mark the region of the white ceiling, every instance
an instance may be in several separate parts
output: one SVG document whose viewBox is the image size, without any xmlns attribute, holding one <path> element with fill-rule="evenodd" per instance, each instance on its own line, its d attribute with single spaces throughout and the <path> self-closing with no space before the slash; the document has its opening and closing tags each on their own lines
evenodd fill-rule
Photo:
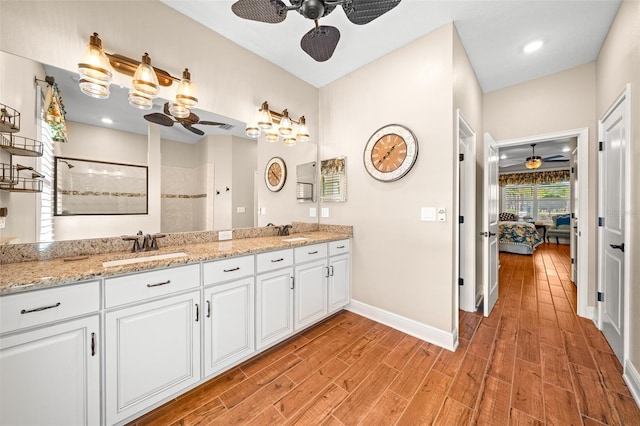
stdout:
<svg viewBox="0 0 640 426">
<path fill-rule="evenodd" d="M 406 44 L 450 22 L 454 22 L 484 93 L 574 67 L 596 59 L 598 52 L 619 7 L 621 0 L 541 0 L 537 1 L 515 0 L 404 0 L 395 8 L 369 24 L 358 26 L 348 21 L 340 6 L 329 15 L 320 19 L 320 25 L 332 25 L 339 29 L 341 38 L 332 58 L 322 63 L 316 62 L 300 49 L 300 39 L 314 24 L 293 10 L 281 24 L 269 24 L 241 19 L 231 12 L 232 0 L 160 0 L 169 6 L 315 86 L 321 87 Z M 522 54 L 522 46 L 535 39 L 542 39 L 545 43 L 542 49 L 530 55 Z"/>
</svg>

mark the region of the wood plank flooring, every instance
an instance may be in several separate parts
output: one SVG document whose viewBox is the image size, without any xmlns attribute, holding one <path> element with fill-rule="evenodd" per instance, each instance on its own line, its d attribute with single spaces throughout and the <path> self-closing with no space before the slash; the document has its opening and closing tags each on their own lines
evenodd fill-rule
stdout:
<svg viewBox="0 0 640 426">
<path fill-rule="evenodd" d="M 640 412 L 621 376 L 622 368 L 603 336 L 590 321 L 576 316 L 576 289 L 570 279 L 569 246 L 549 243 L 540 246 L 533 256 L 500 253 L 500 298 L 489 318 L 474 313 L 460 312 L 460 346 L 453 353 L 347 311 L 342 312 L 267 351 L 136 420 L 130 425 L 222 425 L 235 424 L 258 425 L 467 425 L 640 425 Z"/>
</svg>

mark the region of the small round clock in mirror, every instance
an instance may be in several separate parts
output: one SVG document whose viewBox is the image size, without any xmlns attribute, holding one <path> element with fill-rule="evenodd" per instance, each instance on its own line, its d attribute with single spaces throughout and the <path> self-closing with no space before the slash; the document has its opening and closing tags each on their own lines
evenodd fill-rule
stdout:
<svg viewBox="0 0 640 426">
<path fill-rule="evenodd" d="M 401 125 L 395 124 L 390 124 L 378 129 L 369 139 L 365 148 L 363 157 L 365 168 L 372 177 L 380 181 L 389 182 L 397 180 L 401 178 L 409 172 L 415 163 L 418 155 L 418 144 L 416 139 L 412 132 L 407 128 Z"/>
<path fill-rule="evenodd" d="M 265 182 L 268 189 L 274 192 L 280 191 L 285 184 L 287 172 L 285 163 L 283 159 L 279 157 L 272 157 L 267 164 L 265 170 Z"/>
</svg>

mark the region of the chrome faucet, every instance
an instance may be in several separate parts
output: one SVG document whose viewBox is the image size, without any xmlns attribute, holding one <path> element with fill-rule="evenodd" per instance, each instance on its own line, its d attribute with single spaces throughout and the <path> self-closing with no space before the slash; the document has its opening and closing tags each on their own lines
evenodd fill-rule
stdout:
<svg viewBox="0 0 640 426">
<path fill-rule="evenodd" d="M 290 230 L 292 226 L 290 225 L 281 225 L 283 226 L 278 226 L 276 227 L 278 231 L 278 236 L 285 236 L 289 235 L 289 228 Z"/>
<path fill-rule="evenodd" d="M 140 252 L 158 250 L 159 248 L 157 240 L 158 238 L 162 238 L 166 236 L 165 234 L 144 234 L 144 236 L 142 231 L 138 231 L 138 233 L 134 236 L 122 236 L 122 239 L 126 241 L 133 241 L 133 247 L 131 252 Z M 143 236 L 142 244 L 140 244 L 139 237 Z"/>
</svg>

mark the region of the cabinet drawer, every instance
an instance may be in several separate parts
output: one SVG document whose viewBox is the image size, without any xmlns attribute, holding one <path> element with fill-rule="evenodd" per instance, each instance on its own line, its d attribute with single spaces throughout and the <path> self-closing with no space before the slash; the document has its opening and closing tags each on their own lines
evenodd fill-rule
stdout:
<svg viewBox="0 0 640 426">
<path fill-rule="evenodd" d="M 349 253 L 350 249 L 350 240 L 346 239 L 345 240 L 333 241 L 328 243 L 329 245 L 329 255 L 332 256 L 347 253 Z"/>
<path fill-rule="evenodd" d="M 85 283 L 34 291 L 26 293 L 4 296 L 0 298 L 0 333 L 2 333 L 62 320 L 89 313 L 99 311 L 100 291 L 99 280 Z"/>
<path fill-rule="evenodd" d="M 293 265 L 293 249 L 286 249 L 284 250 L 275 251 L 259 254 L 257 256 L 257 273 L 260 273 L 277 269 Z"/>
<path fill-rule="evenodd" d="M 203 265 L 203 279 L 204 285 L 214 284 L 248 276 L 253 275 L 255 270 L 254 263 L 254 255 L 249 256 L 238 257 L 205 263 Z"/>
<path fill-rule="evenodd" d="M 314 260 L 323 259 L 327 257 L 327 246 L 326 242 L 321 244 L 316 244 L 307 246 L 299 247 L 295 249 L 295 263 L 301 263 Z"/>
<path fill-rule="evenodd" d="M 156 270 L 137 274 L 105 279 L 105 307 L 108 308 L 134 302 L 174 293 L 188 289 L 198 287 L 200 283 L 199 276 L 199 264 Z"/>
</svg>

